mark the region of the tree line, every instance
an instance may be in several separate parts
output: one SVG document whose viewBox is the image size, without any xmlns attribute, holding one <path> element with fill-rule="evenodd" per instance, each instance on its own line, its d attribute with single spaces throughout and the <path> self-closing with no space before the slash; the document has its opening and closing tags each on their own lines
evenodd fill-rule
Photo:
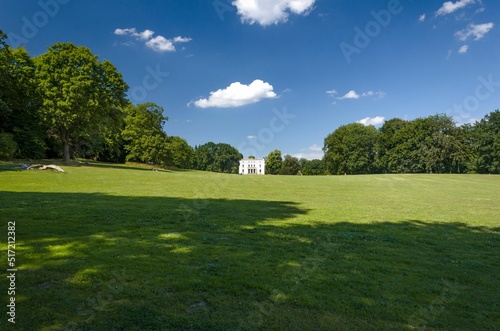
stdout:
<svg viewBox="0 0 500 331">
<path fill-rule="evenodd" d="M 283 159 L 279 150 L 272 151 L 267 157 L 266 174 L 298 175 L 337 175 L 391 173 L 480 173 L 500 174 L 500 110 L 495 110 L 474 124 L 457 125 L 450 116 L 437 115 L 409 120 L 396 118 L 388 120 L 378 129 L 358 123 L 347 124 L 338 128 L 324 139 L 324 157 L 320 160 L 304 160 L 286 154 Z"/>
<path fill-rule="evenodd" d="M 193 148 L 181 137 L 167 135 L 163 128 L 167 118 L 162 107 L 150 102 L 134 105 L 127 98 L 128 86 L 115 66 L 107 60 L 102 61 L 87 48 L 69 43 L 56 43 L 40 56 L 32 58 L 24 48 L 11 48 L 6 41 L 7 37 L 0 29 L 0 159 L 27 159 L 60 158 L 67 162 L 72 158 L 91 158 L 111 162 L 135 161 L 155 164 L 159 166 L 237 174 L 241 153 L 231 145 L 211 142 Z M 408 121 L 396 118 L 386 121 L 381 128 L 354 123 L 339 127 L 324 139 L 324 157 L 320 160 L 299 159 L 290 155 L 282 156 L 279 150 L 272 151 L 266 158 L 266 174 L 285 175 L 368 174 L 377 173 L 500 173 L 500 113 L 497 109 L 476 123 L 457 126 L 451 117 L 438 115 Z"/>
</svg>

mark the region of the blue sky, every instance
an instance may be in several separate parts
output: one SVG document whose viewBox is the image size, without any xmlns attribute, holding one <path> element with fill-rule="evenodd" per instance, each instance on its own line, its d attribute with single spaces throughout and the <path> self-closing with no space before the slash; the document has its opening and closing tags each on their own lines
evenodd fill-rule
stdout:
<svg viewBox="0 0 500 331">
<path fill-rule="evenodd" d="M 23 1 L 0 0 L 0 28 L 8 34 L 11 46 L 24 46 L 33 57 L 41 54 L 53 43 L 61 41 L 89 47 L 101 60 L 108 59 L 117 67 L 130 87 L 129 97 L 134 104 L 149 101 L 162 105 L 169 120 L 164 128 L 168 134 L 184 137 L 192 147 L 210 141 L 228 143 L 238 148 L 244 155 L 265 156 L 274 148 L 299 157 L 320 158 L 324 138 L 339 126 L 354 122 L 379 126 L 386 120 L 396 117 L 410 119 L 445 113 L 460 123 L 474 122 L 500 106 L 500 2 L 496 0 L 457 0 L 453 1 L 379 0 L 368 1 L 324 0 L 162 0 L 136 1 L 57 0 Z"/>
</svg>

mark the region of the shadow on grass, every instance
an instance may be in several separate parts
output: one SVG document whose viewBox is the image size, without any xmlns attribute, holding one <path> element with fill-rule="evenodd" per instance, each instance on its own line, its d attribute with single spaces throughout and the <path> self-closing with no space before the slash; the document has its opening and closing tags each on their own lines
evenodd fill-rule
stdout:
<svg viewBox="0 0 500 331">
<path fill-rule="evenodd" d="M 42 160 L 21 161 L 3 162 L 0 165 L 0 172 L 5 171 L 25 171 L 27 166 L 39 164 L 44 165 L 54 164 L 63 168 L 84 167 L 89 167 L 109 169 L 126 170 L 153 171 L 152 170 L 163 172 L 184 171 L 188 171 L 190 170 L 176 169 L 167 169 L 159 168 L 155 165 L 137 164 L 106 163 L 86 160 L 72 160 L 68 163 L 63 162 L 62 160 L 56 159 L 48 160 L 44 159 Z M 32 170 L 39 170 L 37 169 L 29 169 Z"/>
<path fill-rule="evenodd" d="M 82 166 L 100 168 L 110 169 L 125 170 L 130 170 L 147 171 L 151 172 L 153 169 L 157 169 L 159 171 L 166 172 L 170 172 L 170 170 L 162 169 L 157 167 L 153 165 L 137 165 L 119 164 L 107 163 L 93 162 L 90 162 L 86 163 L 82 163 Z"/>
<path fill-rule="evenodd" d="M 29 330 L 266 330 L 318 330 L 322 329 L 403 330 L 423 329 L 432 330 L 492 330 L 499 325 L 500 248 L 499 229 L 472 227 L 458 223 L 438 224 L 415 221 L 373 224 L 305 222 L 308 211 L 293 203 L 276 201 L 167 198 L 159 197 L 124 197 L 95 194 L 68 194 L 0 192 L 0 216 L 4 222 L 15 221 L 17 243 L 16 326 Z M 0 325 L 7 325 L 5 316 Z"/>
</svg>

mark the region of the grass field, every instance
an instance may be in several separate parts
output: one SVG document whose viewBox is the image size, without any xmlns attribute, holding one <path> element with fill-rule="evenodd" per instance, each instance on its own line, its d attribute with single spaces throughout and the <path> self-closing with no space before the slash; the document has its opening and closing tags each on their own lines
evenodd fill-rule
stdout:
<svg viewBox="0 0 500 331">
<path fill-rule="evenodd" d="M 452 175 L 383 175 L 326 177 L 244 176 L 194 172 L 151 171 L 146 168 L 99 164 L 65 167 L 66 173 L 46 171 L 11 171 L 5 163 L 0 174 L 0 217 L 3 231 L 1 243 L 2 275 L 7 268 L 7 222 L 16 221 L 16 328 L 26 330 L 475 330 L 500 330 L 500 176 Z M 3 308 L 9 303 L 7 279 L 2 276 Z M 5 313 L 0 322 L 0 329 L 10 326 Z"/>
</svg>

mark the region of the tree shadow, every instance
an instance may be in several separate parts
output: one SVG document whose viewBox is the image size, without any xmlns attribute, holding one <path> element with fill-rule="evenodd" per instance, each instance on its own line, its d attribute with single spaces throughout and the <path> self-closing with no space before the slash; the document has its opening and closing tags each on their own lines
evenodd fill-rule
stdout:
<svg viewBox="0 0 500 331">
<path fill-rule="evenodd" d="M 82 163 L 81 165 L 86 167 L 101 168 L 107 169 L 128 170 L 147 171 L 151 172 L 152 170 L 164 172 L 172 172 L 172 170 L 163 169 L 158 167 L 154 165 L 145 165 L 141 166 L 137 165 L 117 164 L 109 163 L 89 162 L 87 163 Z"/>
<path fill-rule="evenodd" d="M 307 220 L 308 211 L 296 203 L 281 201 L 170 198 L 164 197 L 126 197 L 97 194 L 0 192 L 0 215 L 3 220 L 16 222 L 16 258 L 18 269 L 16 276 L 16 324 L 23 329 L 70 330 L 266 330 L 282 329 L 303 330 L 334 329 L 344 330 L 493 329 L 500 324 L 499 310 L 500 262 L 498 257 L 500 228 L 470 227 L 464 224 L 409 221 L 366 224 L 326 222 Z M 0 325 L 7 324 L 5 317 Z"/>
</svg>

